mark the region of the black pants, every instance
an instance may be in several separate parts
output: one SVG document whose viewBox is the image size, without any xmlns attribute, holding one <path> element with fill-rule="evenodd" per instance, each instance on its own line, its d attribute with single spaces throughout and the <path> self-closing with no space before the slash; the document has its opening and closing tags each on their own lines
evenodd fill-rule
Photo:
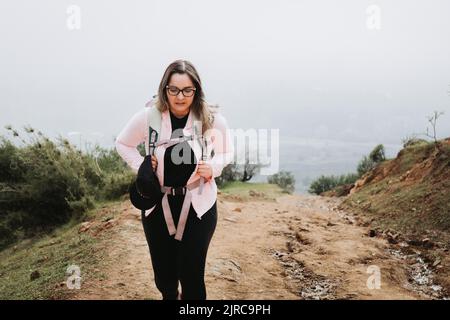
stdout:
<svg viewBox="0 0 450 320">
<path fill-rule="evenodd" d="M 181 282 L 182 294 L 182 299 L 187 300 L 206 300 L 206 290 L 204 280 L 204 275 L 207 251 L 217 223 L 217 202 L 199 219 L 191 203 L 191 205 L 182 240 L 178 241 L 174 237 L 169 235 L 168 229 L 165 221 L 161 203 L 146 217 L 143 210 L 141 216 L 144 230 L 149 248 L 154 273 L 154 277 L 156 286 L 161 293 L 164 300 L 176 299 L 178 294 L 178 282 Z M 168 200 L 176 227 L 177 226 L 184 198 L 184 195 L 168 196 Z"/>
</svg>

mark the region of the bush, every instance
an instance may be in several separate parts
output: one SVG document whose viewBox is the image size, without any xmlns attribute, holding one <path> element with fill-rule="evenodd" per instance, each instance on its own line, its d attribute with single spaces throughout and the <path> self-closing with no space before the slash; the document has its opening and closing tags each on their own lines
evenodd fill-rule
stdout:
<svg viewBox="0 0 450 320">
<path fill-rule="evenodd" d="M 358 174 L 360 177 L 374 168 L 375 168 L 376 164 L 370 157 L 366 156 L 364 156 L 362 160 L 358 163 L 357 170 Z"/>
<path fill-rule="evenodd" d="M 316 194 L 320 194 L 323 192 L 331 190 L 345 185 L 352 184 L 363 175 L 377 166 L 380 162 L 385 161 L 385 152 L 383 144 L 379 144 L 371 151 L 369 155 L 362 158 L 358 164 L 357 169 L 357 173 L 352 173 L 344 175 L 336 176 L 332 175 L 330 176 L 326 176 L 322 175 L 317 179 L 312 182 L 308 191 L 308 192 Z M 343 188 L 339 188 L 342 190 L 336 190 L 340 193 L 343 192 Z"/>
<path fill-rule="evenodd" d="M 106 200 L 110 200 L 117 199 L 124 195 L 128 193 L 128 190 L 136 175 L 131 171 L 125 171 L 121 173 L 116 173 L 107 175 L 105 179 L 105 184 L 102 191 L 102 197 Z"/>
<path fill-rule="evenodd" d="M 420 144 L 427 144 L 428 142 L 424 139 L 422 139 L 414 137 L 407 137 L 403 139 L 402 140 L 403 148 L 404 148 Z"/>
<path fill-rule="evenodd" d="M 295 189 L 295 180 L 294 176 L 291 172 L 285 171 L 281 171 L 268 177 L 268 183 L 272 184 L 276 184 L 282 188 L 285 192 L 289 193 L 293 193 Z"/>
<path fill-rule="evenodd" d="M 220 176 L 215 178 L 215 181 L 218 187 L 222 187 L 228 182 L 236 181 L 240 180 L 241 175 L 236 164 L 235 163 L 231 163 L 224 167 Z"/>
<path fill-rule="evenodd" d="M 238 181 L 245 182 L 250 181 L 259 171 L 262 165 L 258 164 L 250 164 L 248 159 L 245 164 L 241 164 L 231 163 L 226 166 L 222 171 L 222 174 L 218 177 L 214 178 L 218 187 L 222 187 L 228 182 Z"/>
<path fill-rule="evenodd" d="M 13 136 L 21 140 L 22 146 L 17 146 L 3 137 L 0 142 L 0 235 L 2 239 L 0 243 L 0 248 L 16 240 L 22 236 L 31 236 L 39 232 L 45 231 L 62 224 L 72 219 L 81 219 L 86 211 L 94 206 L 95 201 L 106 199 L 115 199 L 126 193 L 132 180 L 132 173 L 114 149 L 108 150 L 97 147 L 94 153 L 85 154 L 78 150 L 65 139 L 58 138 L 56 142 L 51 141 L 41 133 L 37 133 L 31 128 L 26 128 L 28 135 L 28 140 L 21 139 L 18 132 L 9 127 L 7 129 L 13 132 Z"/>
<path fill-rule="evenodd" d="M 379 144 L 373 149 L 369 155 L 369 157 L 373 162 L 378 163 L 379 163 L 385 160 L 385 153 L 384 146 L 381 144 Z"/>
<path fill-rule="evenodd" d="M 373 169 L 381 162 L 385 160 L 385 152 L 384 147 L 381 143 L 373 149 L 369 155 L 370 156 L 364 156 L 357 166 L 357 170 L 358 174 L 360 177 L 366 173 L 367 172 Z"/>
<path fill-rule="evenodd" d="M 320 194 L 323 192 L 331 190 L 339 186 L 347 185 L 348 184 L 352 184 L 359 178 L 358 174 L 352 173 L 344 175 L 336 176 L 332 175 L 330 176 L 326 176 L 322 175 L 317 179 L 312 182 L 310 186 L 308 191 L 309 193 Z"/>
</svg>

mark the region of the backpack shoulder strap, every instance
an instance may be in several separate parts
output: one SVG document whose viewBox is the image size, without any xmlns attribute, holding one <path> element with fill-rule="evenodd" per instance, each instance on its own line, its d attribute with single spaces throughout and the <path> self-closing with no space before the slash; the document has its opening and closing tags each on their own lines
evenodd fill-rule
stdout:
<svg viewBox="0 0 450 320">
<path fill-rule="evenodd" d="M 146 136 L 145 147 L 146 155 L 153 154 L 155 146 L 154 144 L 157 142 L 160 134 L 161 126 L 161 113 L 158 108 L 154 104 L 152 100 L 146 104 L 146 110 L 145 108 L 146 116 L 146 121 L 148 130 L 148 134 Z"/>
<path fill-rule="evenodd" d="M 199 138 L 202 136 L 202 124 L 201 120 L 199 120 L 193 113 L 192 122 L 192 126 L 194 139 Z"/>
</svg>

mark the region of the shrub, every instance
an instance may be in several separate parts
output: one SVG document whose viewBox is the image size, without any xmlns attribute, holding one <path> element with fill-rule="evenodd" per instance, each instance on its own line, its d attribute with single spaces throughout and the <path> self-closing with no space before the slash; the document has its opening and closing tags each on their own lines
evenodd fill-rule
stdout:
<svg viewBox="0 0 450 320">
<path fill-rule="evenodd" d="M 385 154 L 384 147 L 381 143 L 373 149 L 369 155 L 370 156 L 364 156 L 358 164 L 357 169 L 358 174 L 360 177 L 363 175 L 367 172 L 373 169 L 381 162 L 385 160 Z"/>
<path fill-rule="evenodd" d="M 268 177 L 268 183 L 272 184 L 276 184 L 282 188 L 285 192 L 289 193 L 293 193 L 295 189 L 295 180 L 294 176 L 291 172 L 282 170 L 282 171 Z"/>
<path fill-rule="evenodd" d="M 336 176 L 332 175 L 330 176 L 326 176 L 322 175 L 317 179 L 312 182 L 310 186 L 308 191 L 309 193 L 320 194 L 323 192 L 328 191 L 337 187 L 349 184 L 353 184 L 359 177 L 357 173 L 351 173 L 344 175 Z"/>
<path fill-rule="evenodd" d="M 385 153 L 384 146 L 381 144 L 379 144 L 373 149 L 369 155 L 369 158 L 376 163 L 379 163 L 385 160 Z"/>
<path fill-rule="evenodd" d="M 72 219 L 81 219 L 87 209 L 92 209 L 96 200 L 115 199 L 127 192 L 133 174 L 113 148 L 109 150 L 96 147 L 95 152 L 86 154 L 78 150 L 65 139 L 59 138 L 54 142 L 31 128 L 26 128 L 28 140 L 22 139 L 18 132 L 7 126 L 16 139 L 21 139 L 22 145 L 18 147 L 10 141 L 2 137 L 0 141 L 0 235 L 2 239 L 0 243 L 0 248 L 14 241 L 22 236 L 31 236 L 39 232 L 48 230 Z"/>
<path fill-rule="evenodd" d="M 129 170 L 119 173 L 110 174 L 105 177 L 105 184 L 102 191 L 102 198 L 108 200 L 118 199 L 119 198 L 128 192 L 129 187 L 135 178 L 135 174 Z"/>
<path fill-rule="evenodd" d="M 402 140 L 403 148 L 404 148 L 420 144 L 427 144 L 428 142 L 424 139 L 417 138 L 413 137 L 407 137 L 403 139 Z"/>
<path fill-rule="evenodd" d="M 220 176 L 215 178 L 216 183 L 218 187 L 222 187 L 223 186 L 228 182 L 236 181 L 241 180 L 241 174 L 238 167 L 235 163 L 231 163 L 224 167 Z"/>
<path fill-rule="evenodd" d="M 376 164 L 370 157 L 366 156 L 364 156 L 362 160 L 358 163 L 357 170 L 359 176 L 361 176 L 365 174 L 367 172 L 373 169 L 376 165 Z"/>
</svg>

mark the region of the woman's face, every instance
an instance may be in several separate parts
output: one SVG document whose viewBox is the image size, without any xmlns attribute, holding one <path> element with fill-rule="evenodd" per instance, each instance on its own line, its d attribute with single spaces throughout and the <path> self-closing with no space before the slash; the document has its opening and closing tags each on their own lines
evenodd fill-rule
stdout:
<svg viewBox="0 0 450 320">
<path fill-rule="evenodd" d="M 168 91 L 166 88 L 166 93 L 168 101 L 169 101 L 170 109 L 174 114 L 182 115 L 187 114 L 192 103 L 195 95 L 195 91 L 189 89 L 195 89 L 193 82 L 191 80 L 187 74 L 174 73 L 171 77 L 168 84 L 170 88 Z M 185 93 L 187 96 L 192 94 L 192 96 L 188 97 L 185 96 L 181 90 L 176 96 L 170 94 L 176 92 L 176 88 L 180 90 L 185 89 Z"/>
</svg>

